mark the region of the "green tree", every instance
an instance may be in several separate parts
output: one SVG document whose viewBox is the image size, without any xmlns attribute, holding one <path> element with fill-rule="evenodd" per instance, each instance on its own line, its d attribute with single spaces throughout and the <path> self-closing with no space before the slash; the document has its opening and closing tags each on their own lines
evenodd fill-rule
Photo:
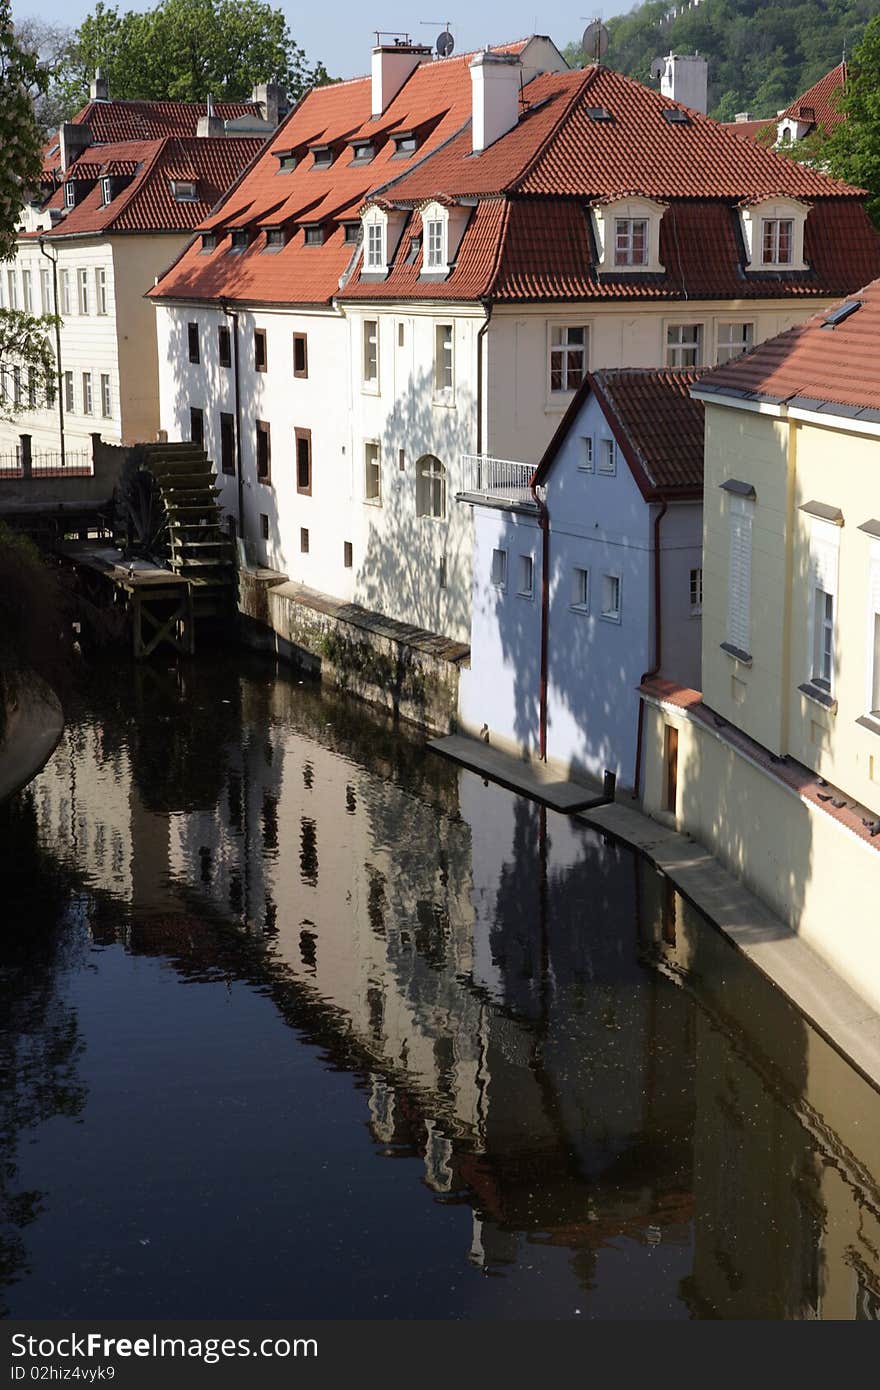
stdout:
<svg viewBox="0 0 880 1390">
<path fill-rule="evenodd" d="M 0 0 L 0 262 L 12 254 L 21 209 L 30 194 L 38 187 L 41 170 L 41 134 L 33 108 L 32 93 L 45 90 L 48 78 L 40 68 L 36 55 L 22 48 L 13 29 L 9 0 Z"/>
<path fill-rule="evenodd" d="M 310 69 L 304 51 L 292 38 L 283 12 L 262 0 L 163 0 L 148 12 L 121 11 L 100 1 L 77 30 L 60 80 L 68 110 L 71 114 L 87 100 L 89 81 L 99 66 L 107 80 L 111 97 L 129 99 L 203 101 L 209 92 L 217 99 L 240 100 L 249 98 L 255 83 L 276 81 L 294 100 L 310 87 L 329 80 L 322 63 Z"/>
<path fill-rule="evenodd" d="M 880 15 L 868 24 L 862 41 L 854 51 L 849 82 L 839 104 L 846 117 L 825 143 L 822 154 L 831 172 L 850 183 L 869 190 L 868 210 L 875 223 L 880 227 Z"/>
</svg>

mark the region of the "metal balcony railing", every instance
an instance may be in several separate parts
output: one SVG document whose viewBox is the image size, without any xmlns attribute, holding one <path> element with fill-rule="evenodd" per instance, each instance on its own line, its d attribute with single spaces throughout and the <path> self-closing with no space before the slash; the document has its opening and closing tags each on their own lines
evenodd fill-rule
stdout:
<svg viewBox="0 0 880 1390">
<path fill-rule="evenodd" d="M 63 465 L 60 450 L 35 451 L 31 456 L 29 466 L 26 467 L 21 447 L 17 445 L 13 451 L 0 454 L 0 478 L 21 478 L 25 476 L 48 478 L 92 476 L 94 471 L 91 450 L 72 451 L 67 449 Z"/>
<path fill-rule="evenodd" d="M 462 454 L 460 461 L 460 490 L 461 494 L 484 496 L 493 500 L 526 503 L 533 502 L 533 496 L 528 484 L 534 472 L 534 465 L 501 459 L 484 455 Z"/>
</svg>

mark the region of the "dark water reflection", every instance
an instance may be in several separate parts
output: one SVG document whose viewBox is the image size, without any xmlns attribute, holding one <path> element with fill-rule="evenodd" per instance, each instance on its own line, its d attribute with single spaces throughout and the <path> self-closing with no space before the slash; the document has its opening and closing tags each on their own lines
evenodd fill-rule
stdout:
<svg viewBox="0 0 880 1390">
<path fill-rule="evenodd" d="M 880 1307 L 880 1098 L 645 864 L 591 832 L 444 764 L 373 715 L 263 665 L 202 660 L 188 672 L 103 668 L 71 704 L 66 738 L 38 781 L 0 816 L 0 870 L 4 887 L 0 1035 L 3 1059 L 0 1298 L 13 1316 L 651 1317 L 876 1318 Z"/>
</svg>

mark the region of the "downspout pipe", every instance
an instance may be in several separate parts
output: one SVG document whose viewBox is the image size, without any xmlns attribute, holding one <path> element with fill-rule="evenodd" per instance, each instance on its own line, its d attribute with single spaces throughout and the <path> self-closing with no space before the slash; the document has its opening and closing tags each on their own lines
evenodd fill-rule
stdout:
<svg viewBox="0 0 880 1390">
<path fill-rule="evenodd" d="M 245 533 L 244 482 L 242 468 L 241 425 L 240 371 L 239 364 L 239 317 L 237 312 L 230 310 L 227 304 L 223 303 L 221 307 L 225 315 L 232 320 L 233 334 L 234 395 L 235 403 L 235 446 L 238 508 L 237 525 L 238 537 L 244 547 Z"/>
<path fill-rule="evenodd" d="M 530 487 L 538 512 L 542 541 L 541 574 L 539 707 L 539 756 L 542 761 L 547 761 L 547 749 L 548 661 L 549 598 L 550 594 L 550 516 L 545 502 L 539 495 L 537 486 L 532 480 Z"/>
<path fill-rule="evenodd" d="M 476 452 L 479 457 L 482 453 L 483 447 L 483 414 L 484 392 L 484 363 L 483 340 L 489 326 L 492 314 L 492 303 L 485 300 L 483 304 L 485 319 L 477 334 L 477 385 L 476 408 L 477 417 L 476 428 Z"/>
<path fill-rule="evenodd" d="M 667 500 L 663 499 L 654 521 L 653 566 L 654 608 L 654 624 L 655 638 L 653 667 L 642 674 L 639 682 L 640 686 L 659 672 L 662 662 L 662 615 L 660 526 L 668 508 Z M 644 714 L 644 699 L 640 695 L 639 702 L 636 757 L 633 790 L 633 797 L 638 798 L 641 772 Z"/>
<path fill-rule="evenodd" d="M 61 466 L 64 467 L 66 461 L 63 392 L 63 377 L 61 355 L 61 327 L 58 307 L 57 258 L 49 254 L 45 248 L 44 240 L 40 237 L 38 243 L 41 254 L 52 264 L 53 290 L 53 301 L 55 312 L 55 334 L 57 369 L 57 393 L 59 422 Z"/>
</svg>

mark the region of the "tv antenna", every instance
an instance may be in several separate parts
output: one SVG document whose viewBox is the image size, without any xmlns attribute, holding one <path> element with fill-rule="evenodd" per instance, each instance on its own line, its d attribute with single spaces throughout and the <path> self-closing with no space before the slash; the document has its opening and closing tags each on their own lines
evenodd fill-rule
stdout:
<svg viewBox="0 0 880 1390">
<path fill-rule="evenodd" d="M 651 60 L 650 71 L 651 78 L 656 81 L 660 78 L 664 70 L 666 62 L 666 58 L 658 56 Z"/>
<path fill-rule="evenodd" d="M 420 25 L 433 27 L 442 26 L 435 43 L 435 51 L 438 57 L 443 58 L 449 57 L 454 50 L 455 42 L 454 37 L 451 31 L 452 21 L 446 20 L 444 21 L 420 21 Z"/>
<path fill-rule="evenodd" d="M 609 37 L 607 28 L 599 17 L 589 23 L 582 36 L 581 47 L 584 58 L 587 62 L 599 63 L 607 50 Z"/>
</svg>

